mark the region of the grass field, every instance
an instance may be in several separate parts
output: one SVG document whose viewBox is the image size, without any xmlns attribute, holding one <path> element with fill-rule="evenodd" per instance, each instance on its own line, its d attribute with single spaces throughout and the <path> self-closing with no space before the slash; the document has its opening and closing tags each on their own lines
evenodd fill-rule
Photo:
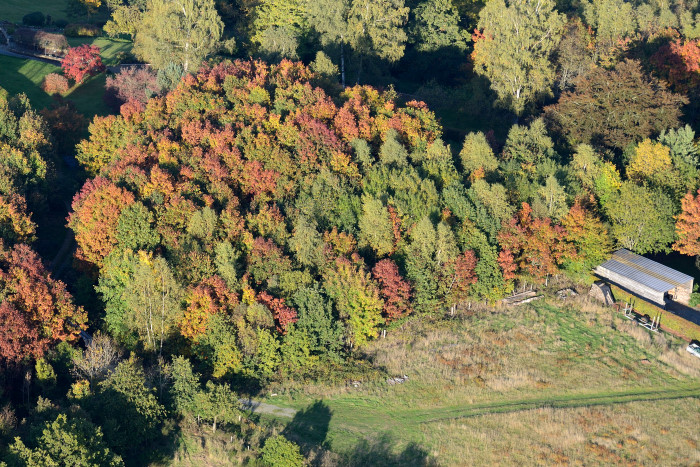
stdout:
<svg viewBox="0 0 700 467">
<path fill-rule="evenodd" d="M 670 330 L 689 339 L 693 339 L 700 340 L 700 327 L 654 305 L 632 295 L 616 286 L 611 284 L 611 288 L 614 296 L 617 301 L 627 302 L 632 303 L 635 309 L 643 315 L 648 315 L 654 317 L 661 313 L 661 326 Z"/>
<path fill-rule="evenodd" d="M 44 76 L 53 72 L 60 72 L 60 67 L 47 63 L 34 60 L 0 56 L 0 86 L 6 89 L 10 95 L 21 93 L 27 94 L 34 108 L 39 109 L 49 107 L 53 98 L 42 90 L 41 86 Z M 111 111 L 104 103 L 102 97 L 104 92 L 105 74 L 100 74 L 85 81 L 79 86 L 71 88 L 65 96 L 76 104 L 78 110 L 91 120 L 94 115 L 106 115 Z"/>
<path fill-rule="evenodd" d="M 698 446 L 700 442 L 700 361 L 683 351 L 681 342 L 665 334 L 654 335 L 581 298 L 577 305 L 538 303 L 501 312 L 484 311 L 450 320 L 408 322 L 403 328 L 373 343 L 366 352 L 378 375 L 363 382 L 356 388 L 351 385 L 302 384 L 271 388 L 279 395 L 265 401 L 301 411 L 285 429 L 289 437 L 302 443 L 306 449 L 349 464 L 362 465 L 371 459 L 384 465 L 529 464 L 574 463 L 578 464 L 641 463 L 674 459 L 676 464 L 693 464 L 700 461 Z M 386 376 L 409 375 L 408 383 L 393 386 L 386 383 Z"/>
<path fill-rule="evenodd" d="M 89 44 L 94 45 L 100 48 L 100 53 L 103 63 L 107 66 L 118 65 L 118 54 L 122 52 L 125 53 L 129 53 L 132 48 L 132 42 L 127 40 L 115 39 L 104 37 L 98 37 L 96 38 L 68 38 L 68 42 L 71 47 L 75 47 L 84 44 Z"/>
<path fill-rule="evenodd" d="M 2 0 L 0 3 L 0 20 L 6 20 L 12 22 L 21 23 L 23 16 L 32 12 L 39 11 L 46 15 L 50 15 L 53 21 L 63 19 L 69 22 L 88 22 L 87 15 L 77 16 L 72 16 L 69 8 L 70 0 Z M 103 8 L 96 14 L 90 17 L 91 22 L 106 21 L 106 13 Z"/>
<path fill-rule="evenodd" d="M 30 1 L 24 0 L 3 0 L 0 3 L 0 18 L 12 22 L 21 23 L 23 16 L 34 11 L 40 11 L 45 15 L 51 15 L 54 21 L 61 19 L 71 20 L 68 16 L 66 9 L 68 5 L 68 0 L 34 0 Z"/>
</svg>

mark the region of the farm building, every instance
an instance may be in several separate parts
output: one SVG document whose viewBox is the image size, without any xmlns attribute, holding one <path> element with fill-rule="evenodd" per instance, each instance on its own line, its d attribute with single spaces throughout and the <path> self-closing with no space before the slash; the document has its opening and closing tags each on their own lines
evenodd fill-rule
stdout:
<svg viewBox="0 0 700 467">
<path fill-rule="evenodd" d="M 688 304 L 693 287 L 694 278 L 654 261 L 621 248 L 613 254 L 612 258 L 594 269 L 595 274 L 641 297 L 663 306 L 666 304 L 667 299 L 671 299 L 680 303 Z"/>
</svg>

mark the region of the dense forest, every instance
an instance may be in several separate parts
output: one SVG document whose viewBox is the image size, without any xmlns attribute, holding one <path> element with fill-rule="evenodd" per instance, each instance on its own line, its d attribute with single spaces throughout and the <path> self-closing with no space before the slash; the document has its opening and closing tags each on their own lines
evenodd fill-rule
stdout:
<svg viewBox="0 0 700 467">
<path fill-rule="evenodd" d="M 700 259 L 700 150 L 695 133 L 700 112 L 700 4 L 696 2 L 504 0 L 234 0 L 95 0 L 72 5 L 105 18 L 104 33 L 133 40 L 133 58 L 151 67 L 126 67 L 107 78 L 104 99 L 116 112 L 88 120 L 64 99 L 39 112 L 23 94 L 0 96 L 0 458 L 9 465 L 143 465 L 166 462 L 174 433 L 188 422 L 249 437 L 249 421 L 238 398 L 254 396 L 276 381 L 354 378 L 364 366 L 364 346 L 412 318 L 437 316 L 474 303 L 492 304 L 525 284 L 544 288 L 553 280 L 574 284 L 591 283 L 590 270 L 620 247 L 642 254 L 675 252 Z M 70 48 L 63 61 L 63 73 L 48 76 L 44 88 L 59 88 L 105 70 L 95 46 Z M 298 445 L 269 433 L 247 441 L 263 465 L 303 465 L 304 459 Z M 63 281 L 56 278 L 55 250 L 44 245 L 58 221 L 73 232 L 76 248 Z M 71 203 L 67 219 L 53 219 L 66 203 Z"/>
</svg>

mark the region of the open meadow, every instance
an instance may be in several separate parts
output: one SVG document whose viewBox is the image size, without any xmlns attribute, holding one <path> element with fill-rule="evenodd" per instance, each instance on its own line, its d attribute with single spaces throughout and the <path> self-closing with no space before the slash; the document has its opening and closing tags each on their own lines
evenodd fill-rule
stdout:
<svg viewBox="0 0 700 467">
<path fill-rule="evenodd" d="M 582 298 L 577 303 L 543 302 L 494 312 L 485 310 L 433 321 L 415 320 L 372 344 L 366 352 L 373 368 L 359 384 L 305 384 L 272 388 L 277 395 L 266 397 L 266 402 L 300 410 L 284 431 L 330 466 L 338 462 L 357 465 L 458 464 L 608 464 L 612 463 L 693 465 L 700 461 L 700 431 L 700 361 L 685 352 L 683 342 L 664 334 L 653 334 Z M 404 384 L 387 384 L 387 377 L 409 376 Z"/>
</svg>

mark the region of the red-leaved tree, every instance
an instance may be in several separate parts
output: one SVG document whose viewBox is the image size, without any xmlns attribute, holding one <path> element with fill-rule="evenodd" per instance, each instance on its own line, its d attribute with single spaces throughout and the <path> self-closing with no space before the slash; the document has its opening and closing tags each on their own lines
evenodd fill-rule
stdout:
<svg viewBox="0 0 700 467">
<path fill-rule="evenodd" d="M 285 335 L 289 325 L 297 321 L 297 311 L 286 305 L 284 299 L 275 298 L 266 292 L 260 292 L 257 297 L 259 301 L 270 309 L 276 322 L 278 332 Z"/>
<path fill-rule="evenodd" d="M 407 316 L 412 311 L 410 307 L 411 293 L 411 285 L 401 277 L 397 266 L 391 259 L 383 259 L 376 264 L 372 270 L 372 276 L 380 285 L 379 293 L 384 300 L 383 312 L 388 322 Z"/>
<path fill-rule="evenodd" d="M 144 66 L 138 67 L 125 68 L 112 77 L 107 77 L 105 88 L 105 100 L 107 104 L 118 110 L 121 105 L 127 102 L 138 102 L 143 107 L 150 97 L 158 93 L 161 90 L 157 83 L 157 74 Z"/>
<path fill-rule="evenodd" d="M 477 282 L 477 276 L 475 270 L 477 263 L 477 258 L 475 254 L 472 250 L 468 250 L 458 256 L 446 264 L 444 270 L 445 275 L 443 281 L 446 288 L 445 293 L 448 305 L 456 305 L 468 297 L 471 286 Z"/>
<path fill-rule="evenodd" d="M 100 49 L 96 46 L 85 44 L 78 47 L 70 48 L 61 63 L 64 74 L 78 83 L 82 82 L 86 77 L 95 75 L 105 70 L 105 67 L 102 62 L 100 55 Z"/>
<path fill-rule="evenodd" d="M 0 240 L 0 292 L 3 298 L 0 308 L 0 361 L 9 362 L 17 362 L 26 357 L 38 358 L 44 354 L 51 344 L 64 340 L 76 340 L 81 330 L 86 328 L 87 315 L 83 309 L 74 305 L 71 296 L 62 282 L 52 279 L 35 252 L 23 243 L 7 250 Z"/>
</svg>

